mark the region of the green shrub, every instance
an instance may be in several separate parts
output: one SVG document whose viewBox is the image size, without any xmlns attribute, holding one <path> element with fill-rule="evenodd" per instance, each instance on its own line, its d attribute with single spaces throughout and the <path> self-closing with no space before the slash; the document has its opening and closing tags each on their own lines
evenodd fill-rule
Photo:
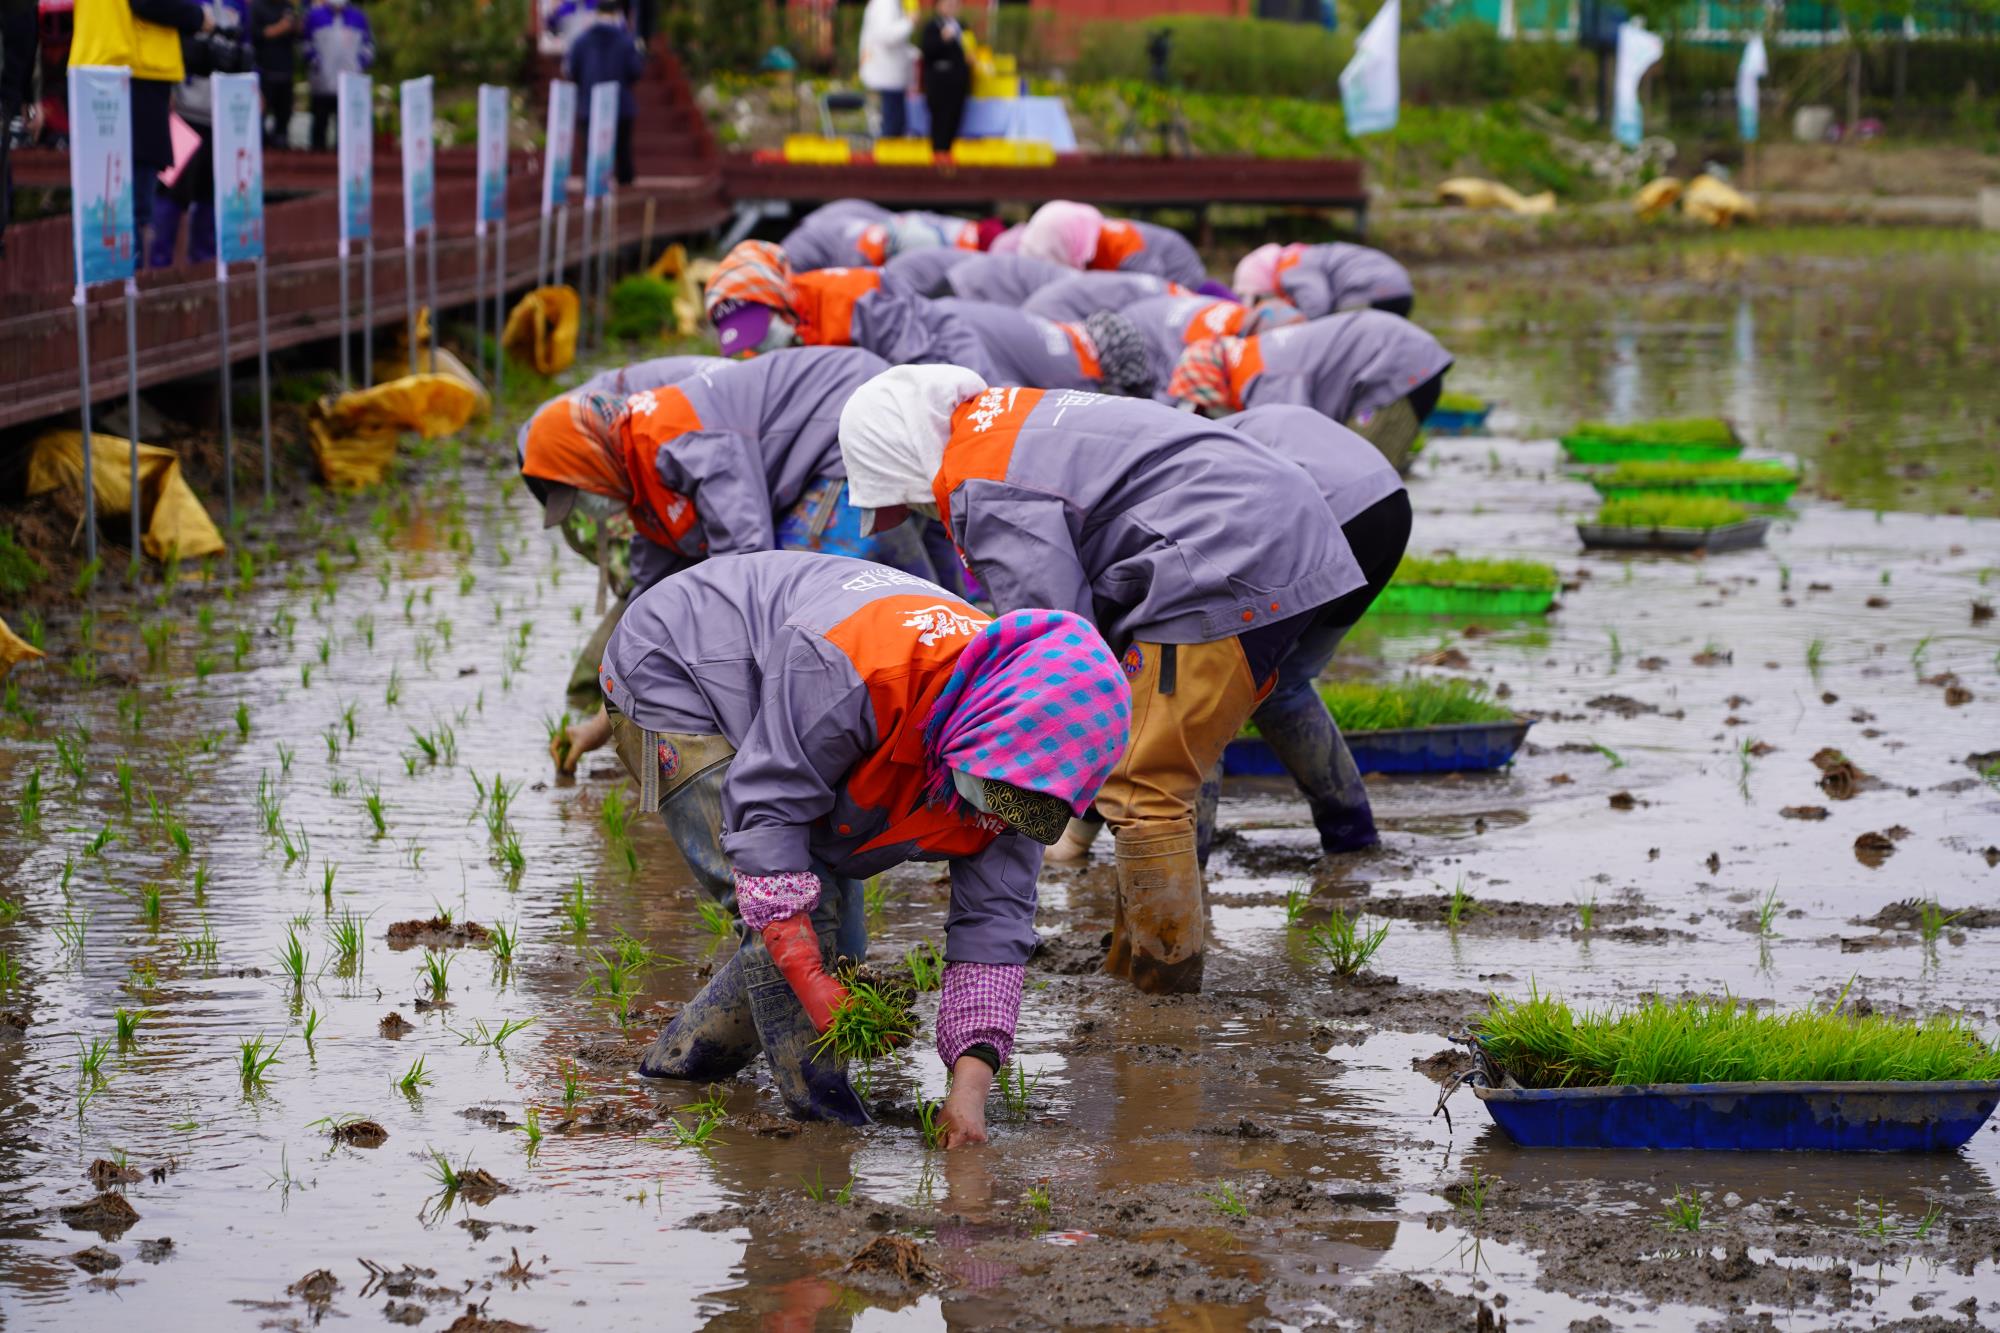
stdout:
<svg viewBox="0 0 2000 1333">
<path fill-rule="evenodd" d="M 18 543 L 11 529 L 0 528 L 0 593 L 13 597 L 24 595 L 32 585 L 47 577 L 47 570 L 35 556 Z"/>
<path fill-rule="evenodd" d="M 636 274 L 620 280 L 611 290 L 608 329 L 613 336 L 626 339 L 656 338 L 675 329 L 674 301 L 677 291 L 676 284 L 648 274 Z"/>
<path fill-rule="evenodd" d="M 367 6 L 379 60 L 374 72 L 377 88 L 388 90 L 392 119 L 397 81 L 434 74 L 440 89 L 469 88 L 482 82 L 515 83 L 523 76 L 528 46 L 524 35 L 530 30 L 530 0 L 374 0 Z"/>
<path fill-rule="evenodd" d="M 2000 1055 L 1959 1018 L 1946 1015 L 1917 1020 L 1809 1009 L 1786 1013 L 1753 1011 L 1735 999 L 1652 1000 L 1634 1010 L 1573 1013 L 1565 1003 L 1533 993 L 1524 1002 L 1494 998 L 1488 1012 L 1473 1023 L 1473 1033 L 1505 1071 L 1527 1088 L 1747 1081 L 1939 1081 L 2000 1079 Z"/>
<path fill-rule="evenodd" d="M 1725 499 L 1652 494 L 1604 500 L 1594 521 L 1599 525 L 1617 527 L 1706 529 L 1725 526 L 1743 521 L 1748 512 L 1743 505 Z"/>
<path fill-rule="evenodd" d="M 1518 587 L 1555 588 L 1558 581 L 1555 569 L 1544 563 L 1524 560 L 1463 558 L 1452 556 L 1430 557 L 1406 554 L 1399 565 L 1392 581 L 1403 584 L 1425 584 L 1514 588 Z"/>
</svg>

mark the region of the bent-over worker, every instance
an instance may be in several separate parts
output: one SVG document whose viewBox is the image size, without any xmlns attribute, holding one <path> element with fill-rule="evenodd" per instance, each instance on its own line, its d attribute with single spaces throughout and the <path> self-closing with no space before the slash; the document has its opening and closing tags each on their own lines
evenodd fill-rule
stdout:
<svg viewBox="0 0 2000 1333">
<path fill-rule="evenodd" d="M 1115 270 L 1152 274 L 1195 290 L 1210 280 L 1193 245 L 1172 228 L 1134 220 L 1108 218 L 1092 205 L 1057 199 L 1042 205 L 1021 229 L 1020 254 L 1063 264 L 1073 270 Z"/>
<path fill-rule="evenodd" d="M 934 304 L 979 334 L 984 355 L 977 363 L 961 363 L 990 381 L 1046 389 L 1089 389 L 1125 396 L 1149 396 L 1160 381 L 1145 341 L 1126 317 L 1105 309 L 1076 322 L 1058 322 L 1006 306 L 948 298 Z"/>
<path fill-rule="evenodd" d="M 1407 269 L 1379 250 L 1347 243 L 1264 245 L 1250 252 L 1235 268 L 1232 285 L 1243 300 L 1252 301 L 1276 297 L 1286 300 L 1312 319 L 1348 310 L 1371 307 L 1407 317 L 1413 308 L 1414 290 Z"/>
</svg>

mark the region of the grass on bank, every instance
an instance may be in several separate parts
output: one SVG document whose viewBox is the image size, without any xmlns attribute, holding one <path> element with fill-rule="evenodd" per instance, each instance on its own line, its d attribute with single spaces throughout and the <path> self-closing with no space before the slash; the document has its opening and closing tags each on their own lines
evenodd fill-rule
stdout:
<svg viewBox="0 0 2000 1333">
<path fill-rule="evenodd" d="M 1800 476 L 1797 469 L 1776 460 L 1748 460 L 1714 461 L 1631 460 L 1619 463 L 1593 479 L 1599 484 L 1609 486 L 1677 487 L 1704 484 L 1755 484 L 1797 482 Z"/>
<path fill-rule="evenodd" d="M 1914 1021 L 1877 1014 L 1855 1016 L 1834 1009 L 1756 1010 L 1732 998 L 1649 1002 L 1631 1011 L 1575 1011 L 1561 1001 L 1533 991 L 1525 1001 L 1496 997 L 1471 1029 L 1493 1059 L 1526 1088 L 1540 1088 L 1753 1081 L 1935 1081 L 2000 1079 L 2000 1050 L 1990 1047 L 1960 1017 L 1941 1015 Z"/>
<path fill-rule="evenodd" d="M 1583 421 L 1566 437 L 1625 444 L 1661 444 L 1721 447 L 1737 444 L 1739 440 L 1729 422 L 1720 418 L 1667 418 L 1616 424 L 1600 421 Z"/>
<path fill-rule="evenodd" d="M 1406 554 L 1397 569 L 1393 583 L 1508 588 L 1555 588 L 1559 582 L 1553 566 L 1534 561 L 1503 559 L 1462 558 L 1454 556 L 1423 556 Z"/>
<path fill-rule="evenodd" d="M 1510 721 L 1514 716 L 1511 711 L 1490 701 L 1483 683 L 1444 679 L 1409 678 L 1393 683 L 1351 682 L 1321 682 L 1320 693 L 1343 732 L 1389 730 L 1461 723 Z M 1244 735 L 1256 735 L 1255 726 L 1249 726 Z"/>
<path fill-rule="evenodd" d="M 1659 494 L 1642 494 L 1635 496 L 1607 499 L 1601 505 L 1594 522 L 1601 526 L 1634 528 L 1709 529 L 1727 526 L 1745 520 L 1748 512 L 1744 506 L 1733 501 L 1704 497 L 1688 497 Z"/>
</svg>

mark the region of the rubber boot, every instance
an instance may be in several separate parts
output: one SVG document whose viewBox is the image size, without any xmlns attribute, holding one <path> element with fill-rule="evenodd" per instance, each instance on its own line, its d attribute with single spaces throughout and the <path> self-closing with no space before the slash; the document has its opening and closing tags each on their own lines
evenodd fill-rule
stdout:
<svg viewBox="0 0 2000 1333">
<path fill-rule="evenodd" d="M 1197 864 L 1204 873 L 1210 858 L 1217 828 L 1219 802 L 1223 773 L 1219 760 L 1205 778 L 1199 791 L 1196 803 L 1195 829 Z"/>
<path fill-rule="evenodd" d="M 1090 859 L 1092 845 L 1104 827 L 1103 820 L 1092 811 L 1084 816 L 1070 819 L 1057 843 L 1047 849 L 1043 857 L 1045 864 L 1070 865 L 1082 864 Z"/>
<path fill-rule="evenodd" d="M 1350 751 L 1321 699 L 1312 694 L 1293 707 L 1273 708 L 1274 698 L 1253 715 L 1258 731 L 1305 795 L 1325 852 L 1336 853 L 1357 851 L 1380 844 L 1368 795 Z"/>
<path fill-rule="evenodd" d="M 1126 920 L 1125 895 L 1122 882 L 1114 895 L 1114 912 L 1109 949 L 1100 970 L 1106 974 L 1128 980 L 1132 978 L 1131 965 L 1131 942 Z"/>
<path fill-rule="evenodd" d="M 640 1057 L 638 1072 L 645 1077 L 709 1081 L 729 1078 L 748 1065 L 761 1049 L 745 982 L 743 950 L 739 950 L 722 965 Z"/>
<path fill-rule="evenodd" d="M 759 937 L 751 937 L 739 950 L 750 1008 L 757 1035 L 767 1058 L 775 1085 L 789 1112 L 798 1120 L 833 1121 L 853 1126 L 866 1125 L 871 1119 L 848 1080 L 844 1061 L 814 1055 L 813 1048 L 819 1036 L 790 986 Z"/>
<path fill-rule="evenodd" d="M 1119 829 L 1115 843 L 1124 932 L 1130 947 L 1130 977 L 1140 991 L 1151 994 L 1191 993 L 1200 991 L 1203 970 L 1204 922 L 1201 873 L 1197 861 L 1193 822 L 1189 819 L 1145 822 Z"/>
</svg>

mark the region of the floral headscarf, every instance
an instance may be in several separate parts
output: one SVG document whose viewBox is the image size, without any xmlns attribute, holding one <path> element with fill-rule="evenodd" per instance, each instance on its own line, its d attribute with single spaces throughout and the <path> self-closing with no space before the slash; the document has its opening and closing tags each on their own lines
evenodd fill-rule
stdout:
<svg viewBox="0 0 2000 1333">
<path fill-rule="evenodd" d="M 1240 354 L 1244 339 L 1236 337 L 1219 337 L 1186 345 L 1180 357 L 1168 385 L 1168 396 L 1180 401 L 1191 401 L 1199 408 L 1232 411 L 1240 410 L 1231 382 L 1230 370 Z"/>
<path fill-rule="evenodd" d="M 769 306 L 794 324 L 798 321 L 793 306 L 793 274 L 789 259 L 779 245 L 763 241 L 744 241 L 731 250 L 718 264 L 705 289 L 706 310 L 711 320 L 718 320 L 745 303 Z"/>
</svg>

